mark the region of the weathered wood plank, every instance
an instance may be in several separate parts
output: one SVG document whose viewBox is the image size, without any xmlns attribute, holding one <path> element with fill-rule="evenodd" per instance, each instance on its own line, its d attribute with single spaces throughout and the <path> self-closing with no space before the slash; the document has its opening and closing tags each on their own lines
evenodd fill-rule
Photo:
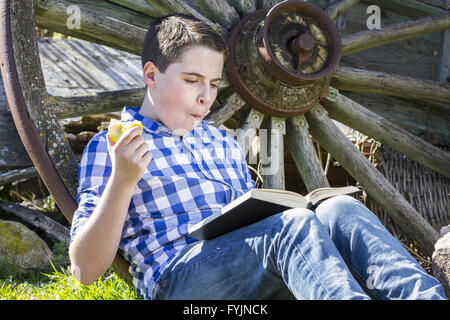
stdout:
<svg viewBox="0 0 450 320">
<path fill-rule="evenodd" d="M 386 45 L 372 48 L 347 55 L 341 58 L 340 66 L 348 66 L 363 69 L 397 74 L 422 79 L 436 80 L 432 76 L 432 71 L 436 64 L 435 53 L 438 49 L 440 40 L 440 33 L 433 33 L 414 38 L 411 38 Z M 356 5 L 345 13 L 346 21 L 343 35 L 345 36 L 354 34 L 367 29 L 366 21 L 369 15 L 365 12 L 370 3 L 363 3 L 362 1 Z M 380 4 L 381 10 L 381 27 L 393 25 L 412 19 L 407 15 L 406 11 L 399 14 L 383 7 L 384 2 Z M 399 9 L 405 8 L 412 1 L 406 1 L 404 6 L 397 4 Z"/>
<path fill-rule="evenodd" d="M 340 90 L 344 90 L 356 92 L 366 92 L 386 95 L 390 95 L 405 98 L 429 101 L 438 101 L 446 103 L 450 102 L 450 85 L 430 80 L 424 80 L 392 74 L 346 67 L 341 66 L 335 69 L 332 76 L 331 85 Z"/>
<path fill-rule="evenodd" d="M 352 35 L 347 35 L 342 38 L 342 55 L 347 55 L 356 52 L 398 41 L 431 33 L 445 30 L 450 28 L 450 12 L 446 12 L 429 17 L 421 18 L 410 21 L 401 22 L 378 30 L 370 30 L 362 31 Z"/>
<path fill-rule="evenodd" d="M 450 154 L 434 146 L 422 139 L 412 134 L 375 113 L 370 111 L 352 100 L 340 94 L 335 90 L 329 90 L 329 91 L 322 103 L 332 118 L 380 142 L 435 171 L 447 177 L 450 177 Z"/>
<path fill-rule="evenodd" d="M 426 253 L 431 256 L 434 249 L 434 244 L 438 238 L 438 233 L 404 198 L 395 188 L 370 162 L 366 157 L 362 155 L 354 145 L 348 140 L 327 115 L 326 111 L 320 104 L 306 113 L 306 118 L 310 127 L 310 131 L 312 135 L 345 169 L 354 179 L 362 184 L 366 190 L 386 211 L 399 226 L 413 239 L 423 248 Z"/>
<path fill-rule="evenodd" d="M 291 118 L 286 121 L 286 138 L 290 152 L 309 193 L 315 189 L 325 187 L 329 187 L 330 185 L 319 160 L 308 130 L 308 124 L 304 115 L 299 115 L 299 116 Z"/>
<path fill-rule="evenodd" d="M 337 19 L 340 16 L 350 9 L 360 1 L 361 0 L 343 0 L 332 3 L 331 5 L 330 5 L 324 10 L 327 15 L 333 20 Z"/>
<path fill-rule="evenodd" d="M 87 41 L 81 40 L 38 38 L 39 54 L 48 93 L 52 96 L 58 96 L 71 97 L 105 91 L 112 91 L 141 88 L 145 86 L 142 76 L 141 57 L 139 56 Z"/>
<path fill-rule="evenodd" d="M 410 0 L 406 1 L 402 0 L 362 0 L 361 2 L 365 4 L 366 7 L 370 5 L 378 5 L 381 9 L 383 13 L 386 13 L 387 11 L 392 12 L 411 18 L 417 18 L 432 15 L 438 14 L 443 12 L 442 8 L 426 4 L 425 1 L 418 1 Z"/>
</svg>

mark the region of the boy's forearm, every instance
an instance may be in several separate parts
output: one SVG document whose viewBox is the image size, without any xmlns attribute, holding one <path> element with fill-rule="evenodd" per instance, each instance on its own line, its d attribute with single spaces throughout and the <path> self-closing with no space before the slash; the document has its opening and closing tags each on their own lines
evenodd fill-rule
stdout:
<svg viewBox="0 0 450 320">
<path fill-rule="evenodd" d="M 111 264 L 116 254 L 119 244 L 125 219 L 129 206 L 133 191 L 135 185 L 123 185 L 115 176 L 111 176 L 96 208 L 89 219 L 78 233 L 76 237 L 72 242 L 69 249 L 69 253 L 72 265 L 72 272 L 75 278 L 85 284 L 89 284 L 96 280 L 100 275 L 104 273 Z"/>
</svg>

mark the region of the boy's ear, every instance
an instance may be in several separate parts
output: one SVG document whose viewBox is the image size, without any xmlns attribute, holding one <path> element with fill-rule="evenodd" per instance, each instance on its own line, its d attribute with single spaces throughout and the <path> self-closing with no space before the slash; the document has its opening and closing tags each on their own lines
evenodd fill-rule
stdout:
<svg viewBox="0 0 450 320">
<path fill-rule="evenodd" d="M 149 61 L 147 62 L 146 62 L 143 68 L 143 77 L 145 84 L 146 82 L 147 87 L 153 88 L 155 85 L 156 80 L 155 76 L 156 72 L 158 69 L 155 64 L 150 61 Z"/>
</svg>

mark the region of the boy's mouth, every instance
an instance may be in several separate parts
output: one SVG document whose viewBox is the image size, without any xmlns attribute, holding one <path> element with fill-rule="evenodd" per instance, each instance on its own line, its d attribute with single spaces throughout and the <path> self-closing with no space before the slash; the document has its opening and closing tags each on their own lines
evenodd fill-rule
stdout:
<svg viewBox="0 0 450 320">
<path fill-rule="evenodd" d="M 199 114 L 191 114 L 191 116 L 198 120 L 201 119 L 201 115 Z"/>
</svg>

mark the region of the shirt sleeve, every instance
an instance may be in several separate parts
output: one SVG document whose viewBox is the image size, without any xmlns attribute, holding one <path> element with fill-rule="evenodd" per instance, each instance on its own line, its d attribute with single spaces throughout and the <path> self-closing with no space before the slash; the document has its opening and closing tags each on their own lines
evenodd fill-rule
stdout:
<svg viewBox="0 0 450 320">
<path fill-rule="evenodd" d="M 107 150 L 106 131 L 99 133 L 93 137 L 85 147 L 80 163 L 78 173 L 79 185 L 77 191 L 77 196 L 78 206 L 73 217 L 70 232 L 72 242 L 78 232 L 89 218 L 94 210 L 105 188 L 107 182 L 111 174 L 111 161 Z"/>
</svg>

